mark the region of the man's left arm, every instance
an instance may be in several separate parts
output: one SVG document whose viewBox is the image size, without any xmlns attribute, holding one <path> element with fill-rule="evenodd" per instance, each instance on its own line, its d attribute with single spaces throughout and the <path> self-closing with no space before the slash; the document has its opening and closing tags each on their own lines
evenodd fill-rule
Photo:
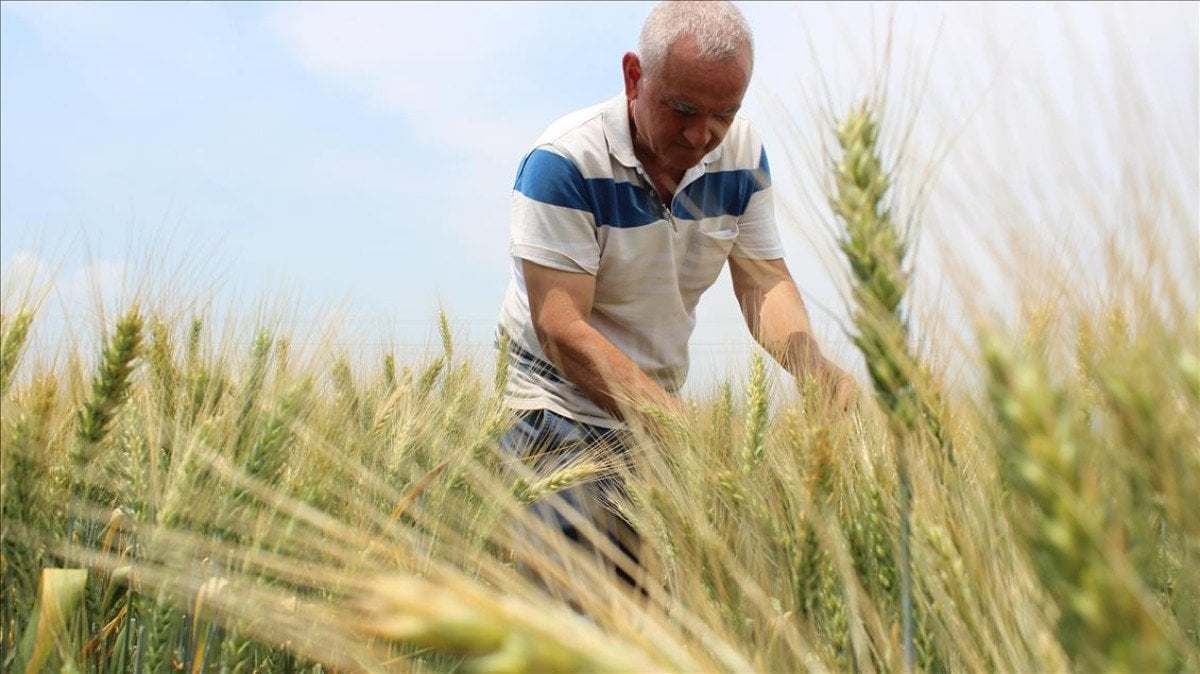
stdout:
<svg viewBox="0 0 1200 674">
<path fill-rule="evenodd" d="M 811 375 L 828 392 L 838 409 L 847 409 L 855 397 L 856 387 L 852 377 L 823 356 L 813 335 L 805 304 L 783 259 L 759 260 L 730 256 L 729 265 L 735 294 L 752 335 L 777 362 L 799 380 Z"/>
</svg>

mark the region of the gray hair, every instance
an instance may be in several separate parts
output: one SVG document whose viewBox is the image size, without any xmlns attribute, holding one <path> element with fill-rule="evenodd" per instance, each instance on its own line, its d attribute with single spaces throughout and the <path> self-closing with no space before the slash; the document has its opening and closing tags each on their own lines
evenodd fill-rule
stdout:
<svg viewBox="0 0 1200 674">
<path fill-rule="evenodd" d="M 750 27 L 741 12 L 730 2 L 711 0 L 668 0 L 657 5 L 650 13 L 643 26 L 639 42 L 639 57 L 643 72 L 652 75 L 660 74 L 670 50 L 677 40 L 686 35 L 692 35 L 702 57 L 714 61 L 733 60 L 744 47 L 753 59 L 753 45 Z"/>
</svg>

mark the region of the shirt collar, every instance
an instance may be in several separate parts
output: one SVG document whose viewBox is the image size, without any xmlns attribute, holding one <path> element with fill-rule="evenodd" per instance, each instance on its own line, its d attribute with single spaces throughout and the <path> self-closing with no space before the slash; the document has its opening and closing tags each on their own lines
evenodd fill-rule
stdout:
<svg viewBox="0 0 1200 674">
<path fill-rule="evenodd" d="M 621 93 L 609 101 L 602 114 L 604 131 L 610 154 L 614 157 L 623 165 L 630 168 L 636 168 L 640 166 L 634 151 L 628 111 L 628 103 L 625 94 Z M 722 156 L 723 142 L 705 156 L 697 167 L 703 172 L 704 165 L 717 161 Z"/>
</svg>

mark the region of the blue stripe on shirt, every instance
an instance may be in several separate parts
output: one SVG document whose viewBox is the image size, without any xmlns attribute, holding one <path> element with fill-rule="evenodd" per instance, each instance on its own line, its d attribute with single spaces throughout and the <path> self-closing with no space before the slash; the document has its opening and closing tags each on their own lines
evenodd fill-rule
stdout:
<svg viewBox="0 0 1200 674">
<path fill-rule="evenodd" d="M 592 210 L 588 200 L 586 183 L 577 167 L 569 160 L 553 152 L 537 149 L 528 155 L 521 163 L 514 188 L 529 198 L 546 204 L 586 211 Z"/>
<path fill-rule="evenodd" d="M 514 188 L 530 199 L 544 203 L 591 213 L 596 225 L 623 228 L 645 226 L 663 218 L 656 200 L 641 186 L 608 178 L 585 179 L 572 161 L 556 153 L 542 149 L 535 149 L 522 161 Z M 674 201 L 673 211 L 677 217 L 694 220 L 725 215 L 741 216 L 746 210 L 752 194 L 770 185 L 770 173 L 765 151 L 761 152 L 759 168 L 707 173 L 687 187 Z"/>
<path fill-rule="evenodd" d="M 612 179 L 589 179 L 587 183 L 596 205 L 593 212 L 598 225 L 607 225 L 619 228 L 627 228 L 645 226 L 664 219 L 664 214 L 657 199 L 652 199 L 648 191 L 631 182 L 618 182 Z"/>
<path fill-rule="evenodd" d="M 661 219 L 659 209 L 646 192 L 633 184 L 606 178 L 584 179 L 578 168 L 568 159 L 549 150 L 537 149 L 528 155 L 522 163 L 514 188 L 530 199 L 543 203 L 592 213 L 597 226 L 636 227 L 651 224 Z"/>
<path fill-rule="evenodd" d="M 745 213 L 753 194 L 772 185 L 765 149 L 760 154 L 760 167 L 750 170 L 744 169 L 707 173 L 688 186 L 675 198 L 672 210 L 678 217 L 695 220 L 726 215 L 740 216 Z"/>
</svg>

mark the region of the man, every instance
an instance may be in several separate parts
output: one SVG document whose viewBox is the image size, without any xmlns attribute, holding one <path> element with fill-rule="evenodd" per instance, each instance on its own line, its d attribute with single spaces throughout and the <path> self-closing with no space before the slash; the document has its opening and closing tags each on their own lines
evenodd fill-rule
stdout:
<svg viewBox="0 0 1200 674">
<path fill-rule="evenodd" d="M 802 298 L 785 265 L 775 219 L 767 155 L 750 123 L 737 115 L 751 77 L 754 53 L 749 27 L 738 9 L 726 2 L 666 2 L 654 8 L 644 24 L 637 52 L 623 56 L 624 93 L 608 102 L 569 115 L 552 124 L 521 163 L 514 188 L 511 216 L 511 250 L 514 274 L 501 311 L 500 329 L 508 338 L 511 361 L 505 402 L 518 413 L 518 422 L 502 443 L 508 452 L 530 459 L 542 471 L 598 444 L 619 454 L 627 444 L 627 424 L 643 422 L 645 408 L 678 412 L 675 394 L 685 381 L 696 303 L 728 263 L 736 296 L 752 334 L 773 357 L 797 377 L 814 376 L 841 408 L 847 405 L 855 387 L 850 377 L 823 357 L 813 337 Z M 563 497 L 636 559 L 636 538 L 620 518 L 605 517 L 604 506 L 618 486 L 610 480 L 568 491 Z M 543 506 L 539 512 L 577 540 L 582 536 L 563 514 Z"/>
</svg>

